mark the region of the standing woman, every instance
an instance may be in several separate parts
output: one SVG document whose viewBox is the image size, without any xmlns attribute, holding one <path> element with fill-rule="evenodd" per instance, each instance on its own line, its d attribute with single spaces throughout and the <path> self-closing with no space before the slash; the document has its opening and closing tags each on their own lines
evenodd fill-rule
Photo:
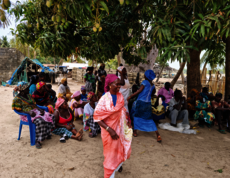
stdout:
<svg viewBox="0 0 230 178">
<path fill-rule="evenodd" d="M 125 103 L 125 107 L 128 113 L 129 113 L 128 105 L 128 101 L 127 100 L 130 94 L 130 85 L 127 75 L 127 71 L 125 67 L 123 66 L 119 66 L 117 70 L 118 70 L 118 76 L 121 81 L 121 83 L 120 94 L 121 92 L 124 98 Z"/>
<path fill-rule="evenodd" d="M 126 110 L 124 106 L 124 99 L 121 93 L 119 93 L 120 87 L 120 80 L 117 76 L 113 74 L 109 74 L 106 78 L 105 85 L 105 91 L 109 91 L 102 96 L 97 105 L 94 114 L 94 121 L 98 123 L 101 127 L 101 134 L 103 145 L 104 161 L 103 166 L 104 164 L 104 178 L 114 178 L 116 171 L 122 172 L 122 163 L 130 157 L 131 151 L 132 131 L 131 127 L 126 118 Z"/>
<path fill-rule="evenodd" d="M 96 87 L 96 79 L 94 74 L 93 73 L 94 67 L 88 67 L 86 71 L 87 72 L 84 76 L 85 86 L 87 95 L 90 91 L 91 91 L 95 93 Z"/>
<path fill-rule="evenodd" d="M 155 123 L 153 120 L 152 110 L 151 105 L 151 100 L 152 92 L 156 93 L 155 92 L 155 87 L 152 81 L 154 80 L 156 76 L 154 72 L 151 70 L 147 70 L 145 73 L 145 79 L 141 84 L 141 86 L 139 90 L 133 94 L 128 98 L 128 101 L 132 98 L 138 95 L 138 97 L 136 101 L 134 102 L 132 110 L 133 108 L 134 112 L 133 114 L 134 122 L 134 137 L 137 137 L 137 130 L 139 130 L 147 132 L 151 132 L 155 131 L 157 136 L 157 142 L 161 142 L 162 140 L 158 131 Z"/>
</svg>

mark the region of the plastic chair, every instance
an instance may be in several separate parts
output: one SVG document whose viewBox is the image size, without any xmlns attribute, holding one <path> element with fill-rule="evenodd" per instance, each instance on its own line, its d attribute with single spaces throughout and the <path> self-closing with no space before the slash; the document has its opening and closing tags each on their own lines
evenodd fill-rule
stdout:
<svg viewBox="0 0 230 178">
<path fill-rule="evenodd" d="M 21 132 L 23 124 L 24 125 L 28 125 L 29 127 L 30 134 L 30 138 L 31 146 L 34 146 L 35 145 L 36 131 L 36 126 L 33 122 L 32 124 L 31 117 L 29 114 L 18 112 L 20 111 L 15 110 L 13 111 L 19 115 L 23 115 L 28 117 L 27 118 L 28 122 L 23 122 L 25 121 L 20 120 L 19 131 L 18 140 L 20 140 Z M 47 112 L 48 112 L 48 108 L 43 106 L 39 106 L 37 105 L 39 108 L 45 110 Z"/>
</svg>

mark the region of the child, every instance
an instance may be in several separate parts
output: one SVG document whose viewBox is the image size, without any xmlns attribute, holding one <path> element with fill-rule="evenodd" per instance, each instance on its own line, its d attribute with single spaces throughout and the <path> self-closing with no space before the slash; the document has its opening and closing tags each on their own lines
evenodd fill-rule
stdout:
<svg viewBox="0 0 230 178">
<path fill-rule="evenodd" d="M 77 119 L 78 118 L 82 120 L 83 120 L 83 113 L 84 109 L 83 111 L 84 105 L 87 103 L 83 103 L 83 101 L 81 99 L 81 95 L 80 91 L 76 91 L 71 97 L 72 99 L 70 104 L 69 107 L 73 110 L 75 118 Z"/>
<path fill-rule="evenodd" d="M 46 89 L 50 99 L 52 102 L 56 103 L 57 100 L 56 93 L 53 89 L 52 91 L 52 85 L 50 84 L 46 84 Z"/>
<path fill-rule="evenodd" d="M 81 86 L 81 100 L 85 102 L 87 102 L 87 96 L 85 86 Z"/>
</svg>

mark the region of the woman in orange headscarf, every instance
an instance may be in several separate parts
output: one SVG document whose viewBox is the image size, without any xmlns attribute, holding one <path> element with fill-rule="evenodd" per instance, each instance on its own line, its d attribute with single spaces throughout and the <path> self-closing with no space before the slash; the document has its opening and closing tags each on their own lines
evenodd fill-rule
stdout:
<svg viewBox="0 0 230 178">
<path fill-rule="evenodd" d="M 101 127 L 101 135 L 103 143 L 104 163 L 104 178 L 113 178 L 115 175 L 116 171 L 122 172 L 122 163 L 130 157 L 131 151 L 132 131 L 131 127 L 126 118 L 126 110 L 124 106 L 124 101 L 123 94 L 119 93 L 120 87 L 120 80 L 117 76 L 113 74 L 109 74 L 106 78 L 105 85 L 105 91 L 109 91 L 102 96 L 97 105 L 94 114 L 94 121 L 98 123 Z"/>
</svg>

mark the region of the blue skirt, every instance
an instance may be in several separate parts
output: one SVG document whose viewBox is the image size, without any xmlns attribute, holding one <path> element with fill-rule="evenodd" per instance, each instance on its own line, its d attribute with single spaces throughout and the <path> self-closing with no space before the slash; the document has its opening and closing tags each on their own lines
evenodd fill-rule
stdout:
<svg viewBox="0 0 230 178">
<path fill-rule="evenodd" d="M 149 103 L 150 105 L 151 106 L 151 103 L 143 102 L 142 103 L 142 104 L 147 106 L 145 111 L 143 112 L 141 117 L 140 118 L 140 113 L 137 113 L 139 109 L 136 108 L 136 102 L 137 102 L 136 100 L 133 104 L 132 111 L 131 113 L 133 117 L 134 126 L 134 130 L 138 130 L 142 131 L 149 132 L 157 131 L 157 128 L 155 123 L 152 116 L 152 119 L 149 119 L 149 116 L 152 115 L 152 111 L 151 107 L 149 109 Z M 141 110 L 143 107 L 142 105 L 142 107 Z M 136 116 L 138 115 L 139 117 Z"/>
</svg>

